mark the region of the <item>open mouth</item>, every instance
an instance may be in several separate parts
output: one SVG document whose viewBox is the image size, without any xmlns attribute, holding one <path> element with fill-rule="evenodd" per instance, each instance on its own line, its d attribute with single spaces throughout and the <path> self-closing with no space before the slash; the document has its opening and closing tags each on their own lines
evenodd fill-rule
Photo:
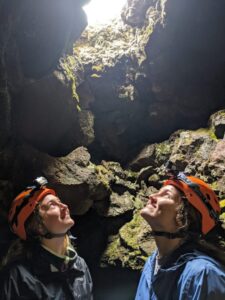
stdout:
<svg viewBox="0 0 225 300">
<path fill-rule="evenodd" d="M 147 202 L 147 206 L 153 207 L 156 208 L 157 207 L 156 203 L 150 200 Z"/>
<path fill-rule="evenodd" d="M 70 216 L 69 212 L 65 212 L 67 211 L 63 212 L 62 212 L 60 217 L 62 218 L 60 219 L 64 219 Z"/>
</svg>

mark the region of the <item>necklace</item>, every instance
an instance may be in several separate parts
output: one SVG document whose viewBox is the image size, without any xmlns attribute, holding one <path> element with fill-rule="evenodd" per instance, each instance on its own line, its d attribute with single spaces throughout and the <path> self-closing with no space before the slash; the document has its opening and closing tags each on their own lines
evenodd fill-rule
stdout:
<svg viewBox="0 0 225 300">
<path fill-rule="evenodd" d="M 161 263 L 160 265 L 159 260 L 157 256 L 156 255 L 154 270 L 154 274 L 155 276 L 158 272 L 161 266 Z"/>
<path fill-rule="evenodd" d="M 155 259 L 154 274 L 155 275 L 156 275 L 161 267 L 168 259 L 174 251 L 178 249 L 181 245 L 185 243 L 185 240 L 181 240 L 175 248 L 174 248 L 165 255 L 161 256 L 159 255 L 159 251 L 157 254 Z"/>
</svg>

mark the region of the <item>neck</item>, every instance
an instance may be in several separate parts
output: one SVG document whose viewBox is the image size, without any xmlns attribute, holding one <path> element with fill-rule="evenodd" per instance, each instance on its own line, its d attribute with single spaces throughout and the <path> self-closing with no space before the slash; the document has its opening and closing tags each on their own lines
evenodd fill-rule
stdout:
<svg viewBox="0 0 225 300">
<path fill-rule="evenodd" d="M 44 237 L 41 244 L 45 246 L 57 254 L 61 255 L 65 255 L 67 244 L 67 238 L 65 237 L 56 237 L 58 238 L 46 239 Z"/>
<path fill-rule="evenodd" d="M 169 239 L 165 237 L 157 237 L 156 235 L 155 240 L 158 249 L 159 257 L 160 258 L 162 258 L 168 255 L 181 245 L 183 243 L 184 239 L 182 238 Z"/>
</svg>

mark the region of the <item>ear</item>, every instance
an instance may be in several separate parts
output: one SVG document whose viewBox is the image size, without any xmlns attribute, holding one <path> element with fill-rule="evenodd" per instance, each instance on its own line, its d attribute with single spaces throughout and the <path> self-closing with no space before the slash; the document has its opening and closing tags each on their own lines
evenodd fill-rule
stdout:
<svg viewBox="0 0 225 300">
<path fill-rule="evenodd" d="M 44 224 L 39 223 L 37 227 L 37 233 L 42 235 L 43 234 L 44 234 L 46 230 L 45 229 L 43 225 Z"/>
</svg>

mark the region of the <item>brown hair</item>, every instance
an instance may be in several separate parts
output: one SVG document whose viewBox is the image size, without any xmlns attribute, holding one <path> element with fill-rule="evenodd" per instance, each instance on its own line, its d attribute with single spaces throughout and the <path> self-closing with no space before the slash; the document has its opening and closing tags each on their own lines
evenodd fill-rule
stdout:
<svg viewBox="0 0 225 300">
<path fill-rule="evenodd" d="M 33 249 L 36 245 L 41 243 L 41 238 L 38 234 L 38 229 L 41 223 L 40 222 L 40 216 L 38 212 L 38 207 L 36 207 L 35 210 L 26 222 L 26 226 L 27 240 L 22 240 L 18 238 L 12 242 L 6 254 L 1 263 L 0 268 L 1 268 L 9 264 L 22 258 L 26 258 L 28 259 L 32 257 L 32 255 Z"/>
<path fill-rule="evenodd" d="M 219 222 L 210 232 L 205 235 L 202 235 L 201 228 L 201 215 L 188 201 L 184 196 L 181 196 L 183 200 L 180 205 L 178 209 L 177 214 L 176 221 L 180 229 L 187 231 L 187 235 L 186 240 L 190 240 L 192 242 L 196 244 L 196 249 L 207 254 L 215 259 L 224 265 L 225 265 L 225 230 L 223 226 L 222 222 Z"/>
</svg>

